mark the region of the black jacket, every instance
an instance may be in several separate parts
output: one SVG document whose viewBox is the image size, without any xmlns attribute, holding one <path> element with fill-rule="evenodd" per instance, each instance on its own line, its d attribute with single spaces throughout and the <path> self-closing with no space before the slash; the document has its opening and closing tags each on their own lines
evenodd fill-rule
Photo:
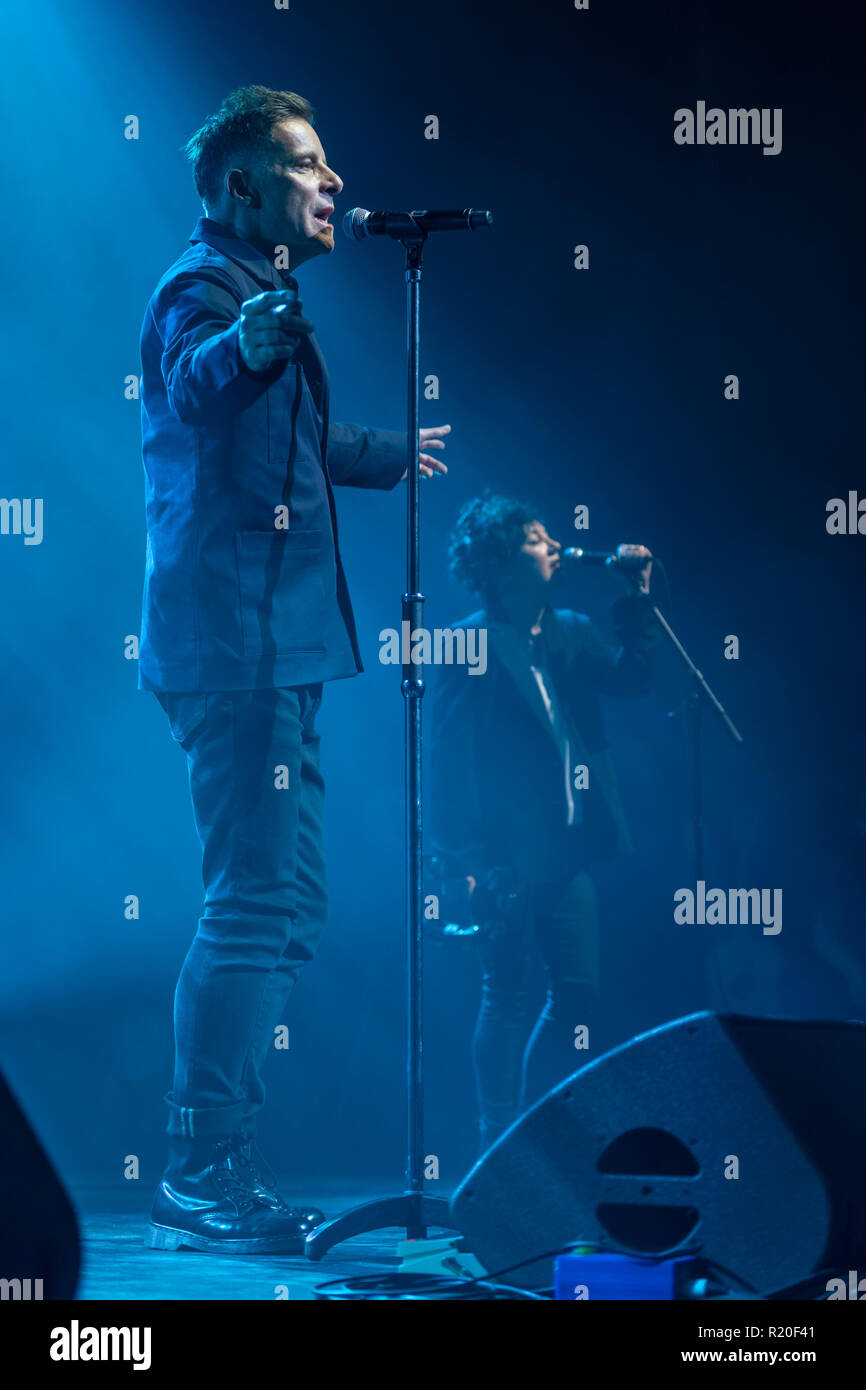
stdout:
<svg viewBox="0 0 866 1390">
<path fill-rule="evenodd" d="M 547 610 L 542 623 L 550 664 L 550 674 L 573 731 L 571 762 L 589 767 L 589 788 L 574 791 L 583 815 L 580 828 L 568 828 L 562 758 L 540 695 L 531 679 L 518 685 L 507 665 L 496 654 L 498 628 L 483 609 L 454 626 L 488 629 L 488 663 L 485 675 L 471 674 L 465 665 L 441 665 L 431 672 L 432 700 L 429 779 L 431 844 L 447 875 L 480 874 L 505 864 L 538 882 L 559 879 L 570 864 L 572 874 L 587 860 L 630 851 L 631 841 L 606 740 L 599 695 L 640 697 L 650 688 L 651 652 L 659 632 L 647 598 L 631 594 L 614 604 L 614 625 L 622 643 L 615 653 L 586 616 L 567 609 Z"/>
</svg>

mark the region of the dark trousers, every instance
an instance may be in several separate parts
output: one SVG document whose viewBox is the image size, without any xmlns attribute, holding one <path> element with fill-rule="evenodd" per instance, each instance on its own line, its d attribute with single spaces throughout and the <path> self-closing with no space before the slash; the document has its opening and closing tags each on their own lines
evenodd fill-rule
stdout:
<svg viewBox="0 0 866 1390">
<path fill-rule="evenodd" d="M 178 979 L 174 1009 L 175 1059 L 173 1090 L 165 1096 L 169 1109 L 168 1134 L 198 1138 L 220 1137 L 239 1132 L 254 1138 L 256 1114 L 266 1099 L 261 1073 L 294 983 L 305 963 L 313 958 L 328 912 L 323 846 L 324 785 L 319 766 L 319 738 L 314 726 L 323 688 L 317 686 L 218 693 L 160 693 L 157 697 L 169 716 L 172 734 L 186 752 L 194 817 L 203 852 L 204 911 Z"/>
<path fill-rule="evenodd" d="M 484 1151 L 527 1107 L 591 1059 L 594 1008 L 598 989 L 598 918 L 595 888 L 588 874 L 581 871 L 568 884 L 537 883 L 523 889 L 512 911 L 486 924 L 479 943 L 483 972 L 481 1004 L 473 1040 L 473 1057 L 480 1118 L 480 1152 Z M 545 969 L 546 995 L 540 1015 L 531 988 L 538 954 Z M 574 1030 L 589 1027 L 590 1051 L 576 1046 L 586 1035 Z"/>
</svg>

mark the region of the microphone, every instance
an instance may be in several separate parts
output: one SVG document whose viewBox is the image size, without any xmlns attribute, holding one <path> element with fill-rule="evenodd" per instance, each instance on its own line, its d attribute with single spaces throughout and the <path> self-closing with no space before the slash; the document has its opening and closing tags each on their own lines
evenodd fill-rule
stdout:
<svg viewBox="0 0 866 1390">
<path fill-rule="evenodd" d="M 614 566 L 626 570 L 641 570 L 647 565 L 646 557 L 625 556 L 621 558 L 615 553 L 610 553 L 599 551 L 590 551 L 572 547 L 560 551 L 560 559 L 570 564 L 606 566 L 610 567 Z"/>
<path fill-rule="evenodd" d="M 491 211 L 473 209 L 453 210 L 414 210 L 410 212 L 370 211 L 360 208 L 352 208 L 345 214 L 342 223 L 343 232 L 351 239 L 359 241 L 371 236 L 388 236 L 398 240 L 410 234 L 419 232 L 474 230 L 492 224 L 493 219 Z"/>
</svg>

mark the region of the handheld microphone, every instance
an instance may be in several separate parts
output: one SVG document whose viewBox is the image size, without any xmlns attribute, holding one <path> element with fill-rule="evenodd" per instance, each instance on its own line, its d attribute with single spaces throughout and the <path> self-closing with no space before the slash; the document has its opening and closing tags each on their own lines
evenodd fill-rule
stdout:
<svg viewBox="0 0 866 1390">
<path fill-rule="evenodd" d="M 599 551 L 589 551 L 578 548 L 571 547 L 560 552 L 560 559 L 570 564 L 594 565 L 610 567 L 615 566 L 622 569 L 633 570 L 641 570 L 647 565 L 647 558 L 630 556 L 620 557 L 615 553 L 611 553 Z"/>
<path fill-rule="evenodd" d="M 414 210 L 409 212 L 371 211 L 361 208 L 354 208 L 347 211 L 342 221 L 343 232 L 351 239 L 359 241 L 371 236 L 388 236 L 398 240 L 409 234 L 421 232 L 472 230 L 492 224 L 493 219 L 491 211 L 473 209 L 453 210 Z"/>
</svg>

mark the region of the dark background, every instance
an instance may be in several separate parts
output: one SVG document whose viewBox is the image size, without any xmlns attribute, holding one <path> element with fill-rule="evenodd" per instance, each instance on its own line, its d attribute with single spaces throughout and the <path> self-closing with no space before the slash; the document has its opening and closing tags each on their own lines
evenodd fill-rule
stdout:
<svg viewBox="0 0 866 1390">
<path fill-rule="evenodd" d="M 125 1155 L 140 1155 L 145 1186 L 162 1171 L 173 984 L 200 911 L 199 861 L 182 760 L 153 696 L 140 694 L 123 642 L 138 631 L 145 542 L 138 403 L 124 399 L 124 377 L 137 371 L 140 318 L 156 279 L 183 248 L 200 211 L 180 147 L 229 90 L 250 81 L 297 90 L 312 99 L 328 160 L 346 181 L 338 208 L 491 207 L 495 226 L 475 235 L 435 238 L 425 255 L 423 372 L 439 375 L 441 400 L 424 404 L 424 424 L 452 423 L 447 477 L 423 484 L 426 623 L 441 627 L 477 606 L 447 575 L 445 539 L 460 503 L 488 484 L 532 500 L 556 538 L 605 550 L 622 540 L 648 543 L 667 568 L 659 600 L 745 736 L 739 750 L 711 720 L 705 731 L 708 884 L 784 889 L 784 930 L 773 938 L 754 927 L 676 927 L 671 894 L 695 882 L 690 851 L 687 723 L 669 717 L 688 689 L 674 657 L 662 654 L 655 693 L 642 704 L 609 705 L 609 732 L 638 849 L 633 859 L 598 874 L 604 914 L 604 1032 L 595 1049 L 699 1007 L 819 1017 L 866 1017 L 866 967 L 860 903 L 865 756 L 861 721 L 864 537 L 826 534 L 826 501 L 865 485 L 862 464 L 861 105 L 862 22 L 851 6 L 668 3 L 510 4 L 291 3 L 78 4 L 12 11 L 0 95 L 8 209 L 0 259 L 6 313 L 3 496 L 45 498 L 44 544 L 2 535 L 3 958 L 0 985 L 3 1066 L 64 1174 L 74 1183 L 120 1181 Z M 262 1147 L 284 1173 L 399 1177 L 403 1161 L 402 706 L 398 671 L 378 664 L 378 631 L 399 623 L 404 492 L 382 495 L 340 490 L 341 539 L 368 671 L 328 689 L 321 720 L 329 793 L 330 929 L 290 1008 L 291 1049 L 271 1059 Z M 404 294 L 400 248 L 379 242 L 353 247 L 339 235 L 335 253 L 301 270 L 301 294 L 331 368 L 334 418 L 402 428 Z M 454 1182 L 475 1157 L 470 1047 L 479 976 L 472 951 L 431 941 L 427 957 L 428 1150 Z M 702 98 L 708 105 L 783 108 L 783 149 L 675 146 L 672 113 Z M 605 627 L 615 580 L 583 571 L 560 596 Z M 571 527 L 576 504 L 590 506 L 590 533 Z M 590 270 L 572 269 L 576 244 L 590 246 Z M 723 659 L 725 635 L 740 636 L 740 660 Z M 726 374 L 739 375 L 740 400 L 723 399 Z M 123 139 L 126 115 L 139 116 L 140 140 Z M 139 895 L 141 919 L 125 920 L 124 898 Z M 440 117 L 440 139 L 423 138 L 429 113 Z"/>
</svg>

